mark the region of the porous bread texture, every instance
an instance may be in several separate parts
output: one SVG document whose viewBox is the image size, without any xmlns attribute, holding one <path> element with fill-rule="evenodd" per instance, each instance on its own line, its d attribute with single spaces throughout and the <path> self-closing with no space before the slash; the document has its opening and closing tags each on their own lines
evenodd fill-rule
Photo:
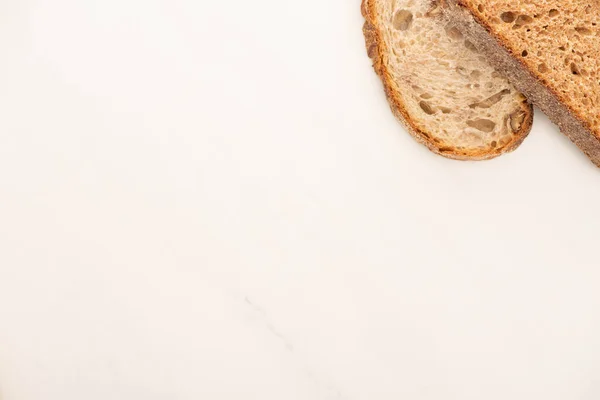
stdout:
<svg viewBox="0 0 600 400">
<path fill-rule="evenodd" d="M 600 0 L 448 0 L 447 16 L 456 22 L 477 48 L 487 55 L 491 63 L 500 70 L 534 103 L 540 107 L 561 129 L 596 165 L 600 166 Z"/>
<path fill-rule="evenodd" d="M 533 110 L 525 98 L 478 53 L 453 24 L 443 18 L 438 1 L 428 0 L 363 0 L 362 10 L 366 20 L 364 30 L 369 56 L 373 59 L 375 71 L 381 76 L 393 112 L 415 138 L 435 152 L 449 158 L 471 160 L 489 159 L 515 149 L 529 133 L 533 116 Z"/>
</svg>

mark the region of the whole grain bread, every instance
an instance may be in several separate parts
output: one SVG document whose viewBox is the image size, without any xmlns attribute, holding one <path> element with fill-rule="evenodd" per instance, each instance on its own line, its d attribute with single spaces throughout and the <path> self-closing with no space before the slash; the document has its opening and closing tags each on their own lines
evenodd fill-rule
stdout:
<svg viewBox="0 0 600 400">
<path fill-rule="evenodd" d="M 531 128 L 533 113 L 532 106 L 503 76 L 496 71 L 451 22 L 443 18 L 438 0 L 363 0 L 362 12 L 366 20 L 363 31 L 365 36 L 368 54 L 373 61 L 375 71 L 380 76 L 393 112 L 415 138 L 434 152 L 453 159 L 472 160 L 489 159 L 513 150 L 524 140 Z"/>
<path fill-rule="evenodd" d="M 596 0 L 445 0 L 448 4 L 444 8 L 445 14 L 459 25 L 464 34 L 505 76 L 552 120 L 596 165 L 600 167 L 600 1 Z"/>
</svg>

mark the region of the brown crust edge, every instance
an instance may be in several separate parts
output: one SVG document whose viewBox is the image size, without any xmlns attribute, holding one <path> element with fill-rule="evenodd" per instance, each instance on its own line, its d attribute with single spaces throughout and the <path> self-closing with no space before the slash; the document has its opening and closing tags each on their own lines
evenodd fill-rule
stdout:
<svg viewBox="0 0 600 400">
<path fill-rule="evenodd" d="M 476 13 L 462 0 L 445 0 L 448 6 L 443 8 L 447 16 L 455 22 L 474 45 L 479 50 L 488 58 L 489 62 L 508 78 L 515 87 L 524 94 L 549 117 L 572 142 L 580 148 L 583 152 L 596 166 L 600 167 L 600 141 L 582 120 L 565 105 L 557 94 L 543 83 L 537 75 L 514 54 L 503 40 L 494 35 L 490 26 L 478 17 Z"/>
<path fill-rule="evenodd" d="M 382 81 L 385 93 L 393 113 L 396 118 L 406 129 L 416 141 L 424 145 L 431 151 L 444 157 L 456 160 L 471 161 L 489 160 L 513 151 L 521 144 L 528 135 L 531 129 L 533 121 L 533 107 L 527 102 L 523 103 L 523 109 L 526 115 L 519 132 L 515 133 L 514 138 L 509 143 L 502 147 L 470 151 L 456 151 L 451 143 L 437 143 L 432 140 L 430 135 L 417 127 L 410 117 L 403 102 L 391 85 L 392 79 L 386 69 L 382 54 L 386 54 L 387 49 L 374 22 L 374 0 L 362 0 L 361 7 L 362 14 L 365 19 L 363 30 L 367 52 L 373 63 L 373 68 Z"/>
</svg>

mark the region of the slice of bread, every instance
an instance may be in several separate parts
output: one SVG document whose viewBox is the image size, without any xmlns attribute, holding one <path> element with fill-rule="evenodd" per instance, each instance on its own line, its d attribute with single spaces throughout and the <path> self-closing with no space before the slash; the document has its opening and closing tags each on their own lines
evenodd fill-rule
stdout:
<svg viewBox="0 0 600 400">
<path fill-rule="evenodd" d="M 455 26 L 442 18 L 439 0 L 363 0 L 362 13 L 366 20 L 363 31 L 365 36 L 368 55 L 373 61 L 375 70 L 381 79 L 393 112 L 415 138 L 434 152 L 449 158 L 465 160 L 478 160 L 489 159 L 513 150 L 518 147 L 530 131 L 533 117 L 532 107 L 524 96 L 520 93 L 480 55 Z"/>
<path fill-rule="evenodd" d="M 446 15 L 458 24 L 463 32 L 473 44 L 485 54 L 491 63 L 510 79 L 512 83 L 555 122 L 561 129 L 596 165 L 600 167 L 600 1 L 596 0 L 444 0 L 449 3 L 444 7 Z"/>
</svg>

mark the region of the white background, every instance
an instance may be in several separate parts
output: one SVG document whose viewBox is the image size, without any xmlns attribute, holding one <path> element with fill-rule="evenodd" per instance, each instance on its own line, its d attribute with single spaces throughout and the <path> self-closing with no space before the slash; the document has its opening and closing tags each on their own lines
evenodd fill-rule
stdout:
<svg viewBox="0 0 600 400">
<path fill-rule="evenodd" d="M 0 2 L 0 389 L 2 400 L 210 399 L 477 400 L 591 400 L 600 398 L 600 260 L 598 253 L 600 214 L 600 172 L 538 112 L 530 138 L 514 153 L 489 162 L 463 163 L 436 157 L 411 139 L 393 118 L 364 50 L 358 2 L 345 0 L 227 0 L 24 0 Z"/>
</svg>

